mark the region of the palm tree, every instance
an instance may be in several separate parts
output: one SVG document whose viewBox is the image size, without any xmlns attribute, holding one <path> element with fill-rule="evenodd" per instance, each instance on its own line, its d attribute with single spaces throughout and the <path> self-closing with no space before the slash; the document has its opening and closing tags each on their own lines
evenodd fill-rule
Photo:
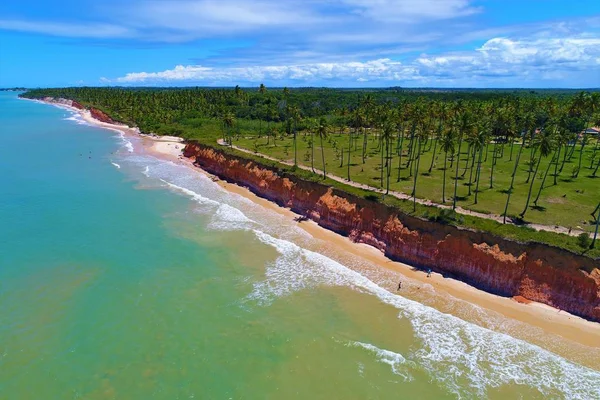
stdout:
<svg viewBox="0 0 600 400">
<path fill-rule="evenodd" d="M 431 163 L 428 170 L 428 173 L 431 173 L 435 162 L 436 154 L 436 150 L 439 140 L 440 142 L 444 122 L 447 114 L 447 107 L 446 103 L 440 103 L 436 102 L 435 105 L 436 105 L 435 110 L 437 115 L 438 121 L 438 128 L 437 133 L 435 139 Z"/>
<path fill-rule="evenodd" d="M 294 166 L 297 166 L 297 125 L 301 118 L 301 116 L 299 108 L 295 107 L 291 107 L 290 110 L 290 115 L 293 125 L 293 134 L 294 156 Z"/>
<path fill-rule="evenodd" d="M 309 122 L 309 128 L 311 135 L 310 141 L 311 149 L 311 168 L 313 173 L 315 173 L 314 164 L 314 134 L 317 127 L 316 126 L 315 121 L 311 119 Z"/>
<path fill-rule="evenodd" d="M 230 131 L 234 124 L 235 120 L 234 115 L 230 112 L 226 112 L 223 116 L 222 121 L 225 128 L 226 134 L 226 138 L 223 138 L 228 140 L 230 147 L 232 144 L 231 133 Z"/>
<path fill-rule="evenodd" d="M 486 145 L 488 136 L 487 133 L 488 126 L 487 125 L 487 120 L 480 125 L 479 131 L 476 138 L 475 146 L 479 153 L 479 156 L 477 164 L 476 181 L 475 195 L 474 200 L 474 204 L 478 203 L 479 184 L 480 182 L 481 170 L 482 156 L 484 149 L 487 149 Z"/>
<path fill-rule="evenodd" d="M 516 175 L 520 159 L 525 143 L 525 138 L 523 135 L 521 145 L 515 161 L 513 172 L 511 176 L 511 183 L 507 193 L 508 194 L 507 199 L 504 210 L 503 217 L 503 222 L 505 225 L 510 200 L 514 186 L 514 182 Z"/>
<path fill-rule="evenodd" d="M 321 150 L 323 167 L 323 177 L 325 180 L 326 176 L 326 167 L 324 153 L 323 139 L 327 137 L 328 126 L 327 121 L 324 117 L 321 117 L 317 128 L 317 133 L 320 139 Z"/>
<path fill-rule="evenodd" d="M 455 182 L 454 187 L 453 206 L 453 210 L 457 209 L 456 208 L 459 165 L 461 148 L 463 136 L 471 130 L 473 125 L 472 118 L 469 110 L 462 107 L 462 103 L 457 105 L 455 112 L 455 119 L 454 123 L 456 127 L 453 129 L 457 129 L 459 134 L 458 151 L 456 157 L 456 163 Z"/>
<path fill-rule="evenodd" d="M 552 152 L 554 144 L 552 135 L 547 131 L 549 130 L 543 129 L 537 137 L 536 141 L 533 145 L 539 150 L 539 154 L 534 173 L 530 183 L 528 194 L 524 210 L 520 213 L 520 217 L 523 218 L 528 209 L 532 191 L 533 185 L 537 176 L 538 169 L 542 159 L 548 156 Z"/>
<path fill-rule="evenodd" d="M 545 182 L 549 171 L 552 165 L 558 165 L 558 160 L 560 148 L 560 144 L 557 138 L 557 123 L 553 120 L 549 125 L 553 127 L 553 143 L 556 148 L 553 156 L 547 167 L 545 172 L 538 192 L 534 201 L 534 205 L 537 206 L 541 193 L 544 188 Z"/>
<path fill-rule="evenodd" d="M 450 129 L 441 136 L 441 141 L 440 146 L 442 151 L 444 151 L 444 163 L 443 176 L 442 199 L 442 203 L 445 203 L 445 187 L 446 177 L 447 163 L 448 153 L 454 153 L 455 149 L 454 150 L 455 139 L 454 141 L 453 131 Z"/>
<path fill-rule="evenodd" d="M 590 213 L 595 220 L 595 232 L 589 249 L 593 249 L 595 245 L 595 242 L 597 238 L 599 225 L 600 225 L 600 204 L 599 202 L 597 206 L 594 211 L 594 212 Z M 598 213 L 598 215 L 595 214 Z"/>
<path fill-rule="evenodd" d="M 391 158 L 390 146 L 390 142 L 393 137 L 393 124 L 388 116 L 388 120 L 384 124 L 382 134 L 382 142 L 383 140 L 381 152 L 383 156 L 383 143 L 385 143 L 386 161 L 386 194 L 390 193 L 389 192 L 389 184 L 391 168 L 391 163 L 390 156 Z M 382 174 L 384 166 L 382 161 Z"/>
<path fill-rule="evenodd" d="M 417 136 L 417 148 L 415 168 L 415 173 L 414 177 L 412 194 L 413 200 L 413 212 L 416 212 L 416 197 L 417 181 L 421 156 L 421 146 L 422 142 L 428 133 L 428 130 L 425 121 L 422 121 L 419 134 Z"/>
</svg>

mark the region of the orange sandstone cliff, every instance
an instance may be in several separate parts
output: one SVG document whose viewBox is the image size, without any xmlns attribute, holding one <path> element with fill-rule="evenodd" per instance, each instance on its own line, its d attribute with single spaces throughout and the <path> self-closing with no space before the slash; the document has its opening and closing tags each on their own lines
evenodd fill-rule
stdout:
<svg viewBox="0 0 600 400">
<path fill-rule="evenodd" d="M 89 110 L 92 117 L 97 120 L 106 123 L 114 123 L 114 121 L 107 114 L 100 110 L 92 107 Z"/>
<path fill-rule="evenodd" d="M 400 212 L 385 205 L 348 194 L 318 183 L 305 181 L 237 156 L 227 155 L 213 148 L 189 142 L 184 149 L 184 155 L 194 160 L 198 166 L 226 180 L 246 186 L 255 193 L 316 221 L 321 226 L 347 236 L 357 242 L 366 243 L 380 249 L 390 258 L 421 268 L 428 268 L 464 281 L 484 290 L 504 296 L 516 296 L 520 299 L 536 301 L 547 304 L 594 321 L 600 322 L 600 272 L 598 261 L 550 246 L 537 243 L 520 243 L 504 239 L 488 233 L 462 229 L 452 226 L 420 219 Z"/>
</svg>

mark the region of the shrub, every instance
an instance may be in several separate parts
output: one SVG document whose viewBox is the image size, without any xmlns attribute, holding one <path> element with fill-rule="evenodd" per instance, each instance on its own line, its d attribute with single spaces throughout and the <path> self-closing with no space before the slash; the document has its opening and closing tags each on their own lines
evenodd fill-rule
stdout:
<svg viewBox="0 0 600 400">
<path fill-rule="evenodd" d="M 588 233 L 584 232 L 583 232 L 578 236 L 577 241 L 578 244 L 581 248 L 588 249 L 591 243 L 591 240 Z"/>
</svg>

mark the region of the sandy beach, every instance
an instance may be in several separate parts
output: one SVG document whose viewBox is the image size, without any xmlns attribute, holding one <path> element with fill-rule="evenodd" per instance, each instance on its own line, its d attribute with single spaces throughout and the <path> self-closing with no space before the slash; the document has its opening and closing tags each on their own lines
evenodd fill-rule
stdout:
<svg viewBox="0 0 600 400">
<path fill-rule="evenodd" d="M 299 226 L 316 238 L 325 240 L 341 252 L 352 254 L 367 260 L 377 266 L 395 271 L 405 277 L 426 287 L 432 286 L 437 294 L 442 297 L 446 294 L 455 298 L 498 313 L 508 318 L 540 328 L 546 332 L 585 346 L 600 348 L 600 325 L 540 303 L 532 302 L 519 302 L 514 299 L 497 296 L 477 289 L 463 282 L 434 273 L 429 277 L 422 271 L 416 270 L 409 265 L 389 260 L 379 250 L 367 245 L 355 243 L 346 237 L 325 229 L 309 219 L 308 221 L 298 222 Z M 182 156 L 183 139 L 176 137 L 141 134 L 138 128 L 101 122 L 93 118 L 89 112 L 59 104 L 52 104 L 79 113 L 87 123 L 142 138 L 144 150 L 157 157 L 180 163 L 208 175 L 212 176 L 194 165 Z M 246 188 L 220 180 L 215 179 L 220 186 L 229 191 L 242 196 L 262 206 L 293 220 L 299 216 L 290 210 L 257 196 Z M 389 287 L 390 292 L 397 289 Z"/>
</svg>

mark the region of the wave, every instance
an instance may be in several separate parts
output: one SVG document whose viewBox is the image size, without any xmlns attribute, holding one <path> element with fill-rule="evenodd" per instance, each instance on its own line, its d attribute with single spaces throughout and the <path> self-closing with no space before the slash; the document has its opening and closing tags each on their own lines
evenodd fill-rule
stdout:
<svg viewBox="0 0 600 400">
<path fill-rule="evenodd" d="M 357 341 L 352 341 L 345 344 L 350 347 L 359 347 L 369 351 L 370 352 L 375 354 L 378 361 L 390 366 L 393 373 L 404 378 L 405 381 L 410 381 L 414 380 L 413 376 L 408 371 L 407 364 L 411 364 L 401 354 L 387 350 L 379 348 L 371 344 Z"/>
<path fill-rule="evenodd" d="M 187 195 L 199 205 L 198 211 L 213 216 L 208 226 L 212 229 L 249 231 L 261 242 L 274 248 L 278 255 L 272 263 L 266 266 L 264 280 L 255 283 L 245 301 L 267 307 L 279 298 L 303 290 L 326 286 L 344 286 L 375 297 L 398 310 L 398 317 L 410 321 L 417 343 L 411 353 L 404 356 L 365 342 L 350 342 L 349 346 L 362 348 L 374 354 L 378 361 L 388 364 L 395 374 L 411 379 L 409 371 L 412 367 L 421 368 L 428 372 L 432 379 L 458 397 L 485 397 L 490 389 L 510 384 L 525 385 L 535 388 L 546 397 L 564 397 L 576 399 L 600 398 L 599 372 L 573 363 L 533 344 L 477 325 L 390 292 L 379 285 L 384 283 L 373 273 L 367 271 L 366 276 L 324 255 L 307 249 L 283 237 L 299 242 L 310 239 L 295 232 L 295 226 L 277 218 L 271 212 L 240 196 L 227 192 L 204 175 L 175 164 L 148 157 L 138 159 L 133 155 L 127 159 L 134 159 L 147 174 L 157 178 L 172 190 Z M 394 285 L 394 278 L 390 277 L 390 288 Z"/>
<path fill-rule="evenodd" d="M 120 165 L 114 162 L 112 162 L 110 163 L 118 169 L 122 168 L 121 167 Z"/>
<path fill-rule="evenodd" d="M 118 137 L 120 138 L 123 144 L 128 151 L 128 152 L 133 153 L 134 151 L 133 143 L 127 139 L 125 135 L 122 131 L 118 131 L 119 133 Z"/>
<path fill-rule="evenodd" d="M 574 399 L 600 398 L 600 372 L 572 363 L 548 351 L 519 339 L 475 325 L 385 290 L 364 276 L 325 256 L 300 247 L 290 242 L 276 238 L 254 229 L 255 236 L 262 242 L 275 248 L 280 255 L 267 269 L 265 281 L 256 283 L 248 298 L 257 300 L 261 305 L 268 305 L 278 297 L 288 295 L 296 291 L 319 286 L 347 286 L 375 296 L 382 302 L 399 309 L 399 318 L 406 318 L 412 325 L 415 334 L 421 343 L 420 348 L 411 354 L 410 360 L 427 370 L 431 377 L 459 397 L 485 397 L 488 389 L 510 384 L 524 384 L 535 388 L 546 397 L 563 396 Z"/>
<path fill-rule="evenodd" d="M 72 121 L 78 124 L 79 125 L 91 125 L 80 116 L 78 115 L 80 114 L 73 114 L 72 116 L 64 118 L 63 120 L 68 121 Z"/>
</svg>

